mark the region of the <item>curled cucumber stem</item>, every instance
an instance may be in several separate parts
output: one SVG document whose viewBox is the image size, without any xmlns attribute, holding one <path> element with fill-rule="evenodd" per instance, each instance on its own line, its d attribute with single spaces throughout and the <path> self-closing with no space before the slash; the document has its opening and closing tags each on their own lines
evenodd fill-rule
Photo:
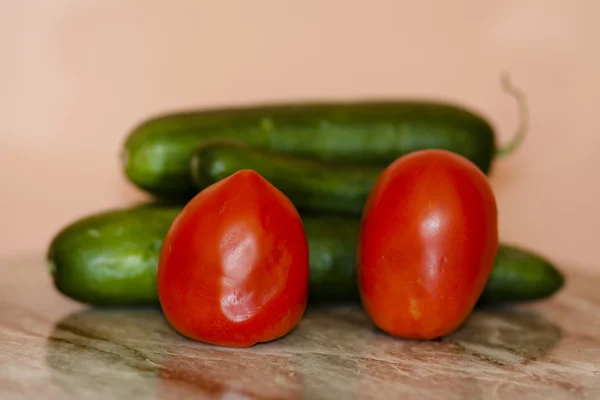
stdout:
<svg viewBox="0 0 600 400">
<path fill-rule="evenodd" d="M 501 82 L 503 90 L 514 98 L 517 103 L 519 118 L 519 125 L 515 134 L 511 141 L 502 147 L 499 147 L 496 151 L 496 156 L 507 156 L 516 150 L 523 141 L 529 128 L 528 111 L 528 107 L 525 94 L 522 90 L 512 84 L 508 73 L 503 73 L 501 76 Z"/>
</svg>

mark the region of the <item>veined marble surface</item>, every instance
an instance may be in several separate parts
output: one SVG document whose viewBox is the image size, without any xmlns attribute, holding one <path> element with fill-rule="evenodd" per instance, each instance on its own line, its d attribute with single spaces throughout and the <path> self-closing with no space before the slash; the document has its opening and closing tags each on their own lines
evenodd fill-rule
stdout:
<svg viewBox="0 0 600 400">
<path fill-rule="evenodd" d="M 584 276 L 573 272 L 567 275 L 566 289 L 552 299 L 531 305 L 501 309 L 479 309 L 460 330 L 439 341 L 417 341 L 394 339 L 375 329 L 358 307 L 349 306 L 325 309 L 309 308 L 300 325 L 283 339 L 246 349 L 231 349 L 206 345 L 183 338 L 171 329 L 158 309 L 94 309 L 66 299 L 53 288 L 42 256 L 0 262 L 0 399 L 250 399 L 529 399 L 600 399 L 600 276 Z"/>
</svg>

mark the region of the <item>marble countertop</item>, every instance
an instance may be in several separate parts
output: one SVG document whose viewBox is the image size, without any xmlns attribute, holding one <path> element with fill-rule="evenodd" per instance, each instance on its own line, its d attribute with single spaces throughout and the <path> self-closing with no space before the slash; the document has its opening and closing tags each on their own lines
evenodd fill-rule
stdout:
<svg viewBox="0 0 600 400">
<path fill-rule="evenodd" d="M 0 399 L 236 399 L 465 399 L 600 399 L 600 276 L 588 276 L 573 272 L 567 274 L 567 285 L 561 293 L 550 300 L 526 306 L 476 311 L 459 331 L 441 340 L 426 342 L 394 339 L 373 328 L 359 307 L 350 306 L 325 309 L 310 308 L 299 326 L 283 339 L 246 349 L 231 349 L 194 342 L 180 336 L 169 327 L 158 309 L 93 309 L 64 298 L 53 288 L 42 257 L 0 261 Z"/>
</svg>

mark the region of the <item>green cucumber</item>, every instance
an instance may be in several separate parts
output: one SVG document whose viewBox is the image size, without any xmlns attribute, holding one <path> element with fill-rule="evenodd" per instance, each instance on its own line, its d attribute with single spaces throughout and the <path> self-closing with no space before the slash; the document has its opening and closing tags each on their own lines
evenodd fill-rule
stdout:
<svg viewBox="0 0 600 400">
<path fill-rule="evenodd" d="M 130 207 L 104 211 L 80 219 L 63 228 L 52 239 L 47 254 L 50 273 L 58 291 L 75 300 L 93 305 L 114 306 L 158 305 L 155 276 L 161 246 L 168 229 L 184 206 L 172 203 L 149 203 Z M 345 301 L 358 299 L 357 294 L 353 250 L 358 229 L 358 221 L 332 217 L 324 219 L 315 216 L 302 218 L 310 251 L 310 297 L 313 302 Z"/>
<path fill-rule="evenodd" d="M 161 246 L 170 226 L 183 207 L 168 204 L 150 203 L 125 208 L 104 211 L 78 220 L 64 228 L 53 238 L 48 250 L 47 257 L 52 278 L 57 289 L 67 296 L 84 303 L 99 305 L 141 305 L 157 303 L 156 278 L 156 269 Z"/>
<path fill-rule="evenodd" d="M 535 252 L 516 245 L 502 244 L 497 253 L 495 264 L 479 302 L 484 304 L 497 303 L 524 302 L 533 301 L 549 297 L 564 285 L 565 277 L 547 258 Z"/>
<path fill-rule="evenodd" d="M 129 180 L 138 187 L 158 197 L 167 198 L 190 198 L 195 192 L 189 166 L 191 157 L 199 146 L 212 139 L 235 139 L 253 146 L 297 156 L 348 165 L 372 165 L 382 169 L 404 154 L 427 148 L 445 149 L 462 155 L 469 159 L 483 171 L 489 173 L 493 158 L 498 155 L 511 153 L 521 142 L 526 131 L 525 106 L 524 96 L 505 79 L 504 88 L 517 98 L 521 113 L 521 125 L 513 140 L 506 147 L 498 148 L 493 127 L 482 115 L 452 103 L 420 101 L 351 101 L 251 106 L 176 112 L 155 116 L 141 123 L 130 132 L 123 145 L 122 158 L 124 171 Z"/>
<path fill-rule="evenodd" d="M 156 286 L 156 270 L 163 238 L 183 206 L 172 204 L 147 204 L 139 206 L 106 211 L 75 221 L 56 234 L 49 247 L 48 256 L 51 277 L 57 290 L 66 296 L 80 302 L 101 306 L 119 306 L 158 305 Z M 356 242 L 359 226 L 359 218 L 329 217 L 303 215 L 303 222 L 308 240 L 310 268 L 310 303 L 359 302 L 356 273 Z M 563 277 L 554 266 L 535 255 L 511 246 L 503 245 L 482 298 L 495 302 L 539 300 L 550 296 L 563 286 Z"/>
<path fill-rule="evenodd" d="M 324 161 L 301 158 L 292 155 L 255 148 L 239 141 L 218 139 L 203 144 L 191 159 L 191 174 L 198 191 L 242 169 L 248 169 L 256 171 L 285 194 L 300 211 L 332 212 L 336 214 L 349 214 L 360 215 L 370 192 L 381 172 L 379 168 L 367 167 L 340 167 Z"/>
</svg>

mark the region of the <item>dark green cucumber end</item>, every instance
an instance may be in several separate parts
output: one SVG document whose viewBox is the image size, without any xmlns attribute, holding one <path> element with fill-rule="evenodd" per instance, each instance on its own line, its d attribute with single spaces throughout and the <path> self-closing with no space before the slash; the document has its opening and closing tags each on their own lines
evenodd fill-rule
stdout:
<svg viewBox="0 0 600 400">
<path fill-rule="evenodd" d="M 133 130 L 127 138 L 121 150 L 120 157 L 123 173 L 130 182 L 138 188 L 158 199 L 176 199 L 181 200 L 190 199 L 196 192 L 189 171 L 189 160 L 193 153 L 193 145 L 197 140 L 193 137 L 172 141 L 168 140 L 170 131 L 160 132 L 155 132 L 158 128 L 152 124 L 156 123 L 152 120 Z"/>
<path fill-rule="evenodd" d="M 504 244 L 499 248 L 494 267 L 480 299 L 481 303 L 493 303 L 532 302 L 549 298 L 559 291 L 565 285 L 565 278 L 562 272 L 552 263 L 547 259 L 539 254 L 514 245 Z"/>
<path fill-rule="evenodd" d="M 82 303 L 100 306 L 135 305 L 158 304 L 156 289 L 156 267 L 163 237 L 181 207 L 170 203 L 154 203 L 141 205 L 127 209 L 102 212 L 76 220 L 58 232 L 49 245 L 46 257 L 49 273 L 56 289 L 66 297 Z"/>
<path fill-rule="evenodd" d="M 190 173 L 195 190 L 200 191 L 222 179 L 226 178 L 232 169 L 227 167 L 228 161 L 226 157 L 222 157 L 219 150 L 223 148 L 227 149 L 233 146 L 238 147 L 248 147 L 250 146 L 238 140 L 224 138 L 226 139 L 212 139 L 199 146 L 191 157 L 190 166 Z"/>
</svg>

